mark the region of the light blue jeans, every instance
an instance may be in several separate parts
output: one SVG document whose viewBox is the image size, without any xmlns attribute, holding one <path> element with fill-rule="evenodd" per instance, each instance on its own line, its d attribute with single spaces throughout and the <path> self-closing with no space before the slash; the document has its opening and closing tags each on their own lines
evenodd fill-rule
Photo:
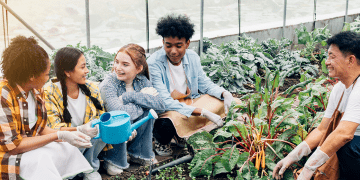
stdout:
<svg viewBox="0 0 360 180">
<path fill-rule="evenodd" d="M 154 159 L 155 155 L 152 149 L 152 139 L 153 135 L 152 133 L 153 129 L 154 119 L 150 119 L 142 125 L 137 129 L 137 136 L 131 142 L 118 144 L 113 144 L 113 149 L 105 152 L 103 156 L 104 160 L 122 169 L 126 169 L 129 167 L 129 163 L 127 161 L 127 153 L 132 156 L 136 158 L 144 159 L 145 160 L 149 160 Z M 136 121 L 141 119 L 147 115 L 149 111 L 148 111 L 142 115 L 142 116 L 135 120 Z"/>
<path fill-rule="evenodd" d="M 82 152 L 84 156 L 92 167 L 93 167 L 94 171 L 98 171 L 98 170 L 100 166 L 100 162 L 98 158 L 98 156 L 103 149 L 106 145 L 107 144 L 100 139 L 91 139 L 92 147 L 90 148 L 80 148 L 78 149 Z"/>
</svg>

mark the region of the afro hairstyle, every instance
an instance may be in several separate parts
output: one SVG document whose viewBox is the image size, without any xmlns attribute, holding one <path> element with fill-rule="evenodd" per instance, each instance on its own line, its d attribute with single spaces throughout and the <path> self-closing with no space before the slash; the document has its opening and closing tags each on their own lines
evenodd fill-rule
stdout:
<svg viewBox="0 0 360 180">
<path fill-rule="evenodd" d="M 156 33 L 164 38 L 167 37 L 178 37 L 179 39 L 184 38 L 185 38 L 187 42 L 193 35 L 194 33 L 194 25 L 187 16 L 183 15 L 178 15 L 173 14 L 160 18 L 158 21 L 156 29 Z"/>
</svg>

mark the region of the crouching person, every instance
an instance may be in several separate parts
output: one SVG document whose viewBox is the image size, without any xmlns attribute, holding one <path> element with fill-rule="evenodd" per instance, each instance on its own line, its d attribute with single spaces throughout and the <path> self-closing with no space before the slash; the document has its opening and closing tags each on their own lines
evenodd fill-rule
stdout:
<svg viewBox="0 0 360 180">
<path fill-rule="evenodd" d="M 92 168 L 76 147 L 91 147 L 90 137 L 80 132 L 58 131 L 52 129 L 46 126 L 47 118 L 43 92 L 39 91 L 49 78 L 50 64 L 49 57 L 43 48 L 39 46 L 34 38 L 27 38 L 22 36 L 18 36 L 12 40 L 8 48 L 5 49 L 2 56 L 3 59 L 1 64 L 5 80 L 0 81 L 0 94 L 1 98 L 0 115 L 0 130 L 1 134 L 0 139 L 1 179 L 32 179 L 36 180 L 41 179 L 61 179 L 68 178 L 82 172 L 91 172 Z"/>
<path fill-rule="evenodd" d="M 84 133 L 92 138 L 96 136 L 98 132 L 97 127 L 91 128 L 91 121 L 98 118 L 104 112 L 99 90 L 96 84 L 85 79 L 89 71 L 86 66 L 86 60 L 82 52 L 76 48 L 68 47 L 64 47 L 57 51 L 54 61 L 54 65 L 56 78 L 51 79 L 51 82 L 47 83 L 44 88 L 45 92 L 46 107 L 48 115 L 48 126 L 56 130 L 77 131 Z M 106 145 L 101 139 L 91 139 L 92 147 L 88 148 L 80 148 L 80 150 L 93 168 L 92 172 L 84 174 L 84 179 L 95 180 L 101 180 L 101 175 L 97 172 L 100 166 L 100 162 L 98 158 L 99 153 L 103 150 Z"/>
<path fill-rule="evenodd" d="M 305 140 L 301 143 L 290 153 L 276 165 L 273 172 L 273 176 L 277 179 L 281 179 L 286 169 L 292 164 L 300 160 L 302 157 L 310 154 L 312 150 L 315 150 L 306 163 L 297 180 L 309 180 L 315 173 L 315 179 L 339 179 L 339 174 L 341 179 L 359 179 L 360 173 L 360 116 L 360 82 L 359 78 L 360 74 L 360 35 L 353 32 L 342 32 L 326 40 L 329 46 L 328 53 L 329 57 L 326 61 L 326 65 L 329 71 L 329 76 L 341 80 L 334 87 L 329 98 L 328 105 L 320 125 L 309 134 Z"/>
</svg>

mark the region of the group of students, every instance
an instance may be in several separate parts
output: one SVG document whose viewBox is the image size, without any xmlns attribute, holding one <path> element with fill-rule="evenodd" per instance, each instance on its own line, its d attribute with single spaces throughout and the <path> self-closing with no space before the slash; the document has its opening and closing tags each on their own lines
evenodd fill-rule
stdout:
<svg viewBox="0 0 360 180">
<path fill-rule="evenodd" d="M 1 106 L 0 111 L 0 141 L 1 179 L 70 179 L 80 174 L 86 179 L 102 179 L 98 171 L 100 164 L 99 158 L 104 159 L 104 167 L 109 175 L 120 174 L 129 167 L 128 160 L 143 165 L 148 165 L 152 162 L 156 163 L 155 154 L 153 150 L 153 131 L 155 139 L 155 151 L 160 155 L 171 155 L 170 141 L 174 138 L 178 144 L 186 138 L 198 131 L 209 130 L 222 125 L 222 119 L 234 99 L 229 92 L 213 83 L 205 74 L 201 68 L 199 56 L 194 52 L 187 49 L 190 43 L 190 39 L 194 32 L 194 26 L 188 17 L 181 15 L 169 15 L 158 20 L 156 32 L 163 37 L 164 47 L 156 52 L 147 61 L 144 48 L 135 44 L 129 44 L 122 47 L 117 53 L 115 57 L 112 70 L 99 85 L 86 79 L 88 72 L 84 53 L 73 47 L 64 47 L 57 51 L 54 60 L 54 69 L 56 77 L 49 80 L 51 65 L 48 54 L 40 47 L 35 39 L 22 36 L 15 37 L 3 52 L 1 65 L 3 70 L 4 79 L 0 83 Z M 106 111 L 113 111 L 120 110 L 128 113 L 132 123 L 148 115 L 150 109 L 154 109 L 161 117 L 156 120 L 149 120 L 132 133 L 127 142 L 119 144 L 106 144 L 100 139 L 93 139 L 98 133 L 98 129 L 91 126 L 91 122 Z"/>
</svg>

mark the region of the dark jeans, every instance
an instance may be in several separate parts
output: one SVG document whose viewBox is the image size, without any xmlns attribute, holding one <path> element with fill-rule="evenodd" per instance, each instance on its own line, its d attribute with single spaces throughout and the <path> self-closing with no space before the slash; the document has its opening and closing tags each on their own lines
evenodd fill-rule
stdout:
<svg viewBox="0 0 360 180">
<path fill-rule="evenodd" d="M 354 136 L 353 140 L 344 145 L 343 147 L 338 150 L 337 155 L 339 160 L 340 172 L 340 179 L 343 180 L 356 180 L 360 179 L 360 136 Z"/>
<path fill-rule="evenodd" d="M 156 140 L 161 144 L 165 145 L 169 143 L 170 143 L 171 139 L 176 135 L 176 130 L 173 124 L 169 118 L 158 118 L 160 119 L 156 119 L 154 124 L 153 131 L 153 135 Z"/>
</svg>

